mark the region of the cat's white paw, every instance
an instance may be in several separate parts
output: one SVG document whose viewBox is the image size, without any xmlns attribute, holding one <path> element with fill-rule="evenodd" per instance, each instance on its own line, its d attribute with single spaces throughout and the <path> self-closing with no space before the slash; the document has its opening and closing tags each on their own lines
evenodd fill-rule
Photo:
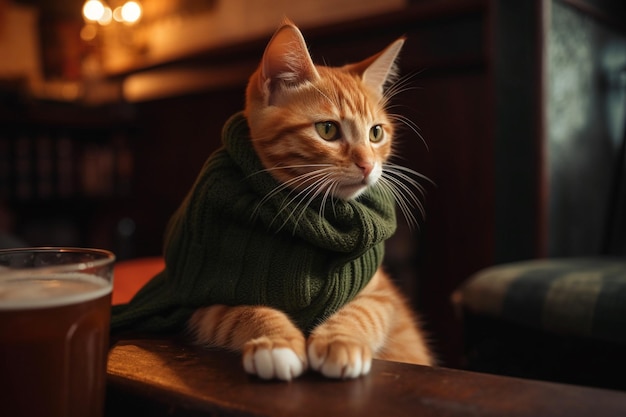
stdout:
<svg viewBox="0 0 626 417">
<path fill-rule="evenodd" d="M 263 379 L 277 379 L 288 381 L 301 375 L 307 368 L 306 358 L 302 358 L 291 348 L 286 346 L 282 347 L 282 343 L 273 343 L 267 338 L 259 338 L 251 341 L 247 343 L 243 353 L 243 365 L 246 372 L 257 376 Z"/>
<path fill-rule="evenodd" d="M 370 372 L 372 361 L 372 356 L 370 348 L 352 341 L 342 340 L 336 340 L 328 341 L 321 338 L 315 338 L 310 338 L 307 350 L 309 362 L 311 368 L 320 372 L 325 376 L 331 378 L 356 378 L 367 374 Z"/>
</svg>

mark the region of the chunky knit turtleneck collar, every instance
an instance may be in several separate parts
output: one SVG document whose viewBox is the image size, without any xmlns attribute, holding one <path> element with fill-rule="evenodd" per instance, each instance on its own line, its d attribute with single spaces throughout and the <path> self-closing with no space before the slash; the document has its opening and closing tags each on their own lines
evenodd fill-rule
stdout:
<svg viewBox="0 0 626 417">
<path fill-rule="evenodd" d="M 326 204 L 323 217 L 319 215 L 321 198 L 316 199 L 306 208 L 298 207 L 295 216 L 285 205 L 292 204 L 293 194 L 287 189 L 276 191 L 280 184 L 264 170 L 250 142 L 248 124 L 241 112 L 229 119 L 224 128 L 222 138 L 224 146 L 207 160 L 191 191 L 171 220 L 166 234 L 165 249 L 166 268 L 146 285 L 128 305 L 114 308 L 112 324 L 114 330 L 135 330 L 146 331 L 169 330 L 182 326 L 191 313 L 199 307 L 214 304 L 240 305 L 268 305 L 284 311 L 306 332 L 354 297 L 369 281 L 381 263 L 384 251 L 383 243 L 396 229 L 394 201 L 375 186 L 356 200 L 348 201 L 335 200 Z"/>
<path fill-rule="evenodd" d="M 240 168 L 253 190 L 259 198 L 264 200 L 262 204 L 250 208 L 257 212 L 259 219 L 271 229 L 281 228 L 288 232 L 295 231 L 296 236 L 308 241 L 313 245 L 333 251 L 347 253 L 359 253 L 388 238 L 394 233 L 396 225 L 394 202 L 376 188 L 360 197 L 357 201 L 345 201 L 337 199 L 327 204 L 323 217 L 319 216 L 319 209 L 322 198 L 314 199 L 302 214 L 300 206 L 296 210 L 297 215 L 292 215 L 290 210 L 284 208 L 293 197 L 293 193 L 288 188 L 279 193 L 273 193 L 279 185 L 264 169 L 254 151 L 250 142 L 247 121 L 240 112 L 231 118 L 224 128 L 223 141 L 226 149 L 234 161 Z M 271 194 L 273 198 L 263 199 Z"/>
</svg>

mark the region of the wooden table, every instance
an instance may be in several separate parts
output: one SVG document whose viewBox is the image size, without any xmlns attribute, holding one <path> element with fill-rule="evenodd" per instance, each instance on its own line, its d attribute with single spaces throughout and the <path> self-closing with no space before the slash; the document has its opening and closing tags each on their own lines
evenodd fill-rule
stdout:
<svg viewBox="0 0 626 417">
<path fill-rule="evenodd" d="M 370 375 L 359 379 L 342 381 L 330 380 L 311 372 L 289 383 L 264 381 L 244 373 L 238 355 L 220 350 L 203 350 L 174 338 L 125 340 L 117 343 L 110 351 L 108 370 L 107 416 L 286 416 L 321 417 L 344 416 L 417 416 L 422 417 L 469 416 L 528 417 L 553 416 L 581 417 L 626 416 L 626 392 L 604 390 L 496 376 L 442 368 L 432 368 L 375 360 Z"/>
</svg>

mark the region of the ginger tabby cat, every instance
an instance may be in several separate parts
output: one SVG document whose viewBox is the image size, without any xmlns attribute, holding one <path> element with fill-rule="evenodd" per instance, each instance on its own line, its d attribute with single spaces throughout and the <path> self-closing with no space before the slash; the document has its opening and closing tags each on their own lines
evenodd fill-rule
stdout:
<svg viewBox="0 0 626 417">
<path fill-rule="evenodd" d="M 291 210 L 287 216 L 297 218 L 305 206 L 315 199 L 322 200 L 319 215 L 334 208 L 334 200 L 357 201 L 370 189 L 378 187 L 397 201 L 407 219 L 413 218 L 408 205 L 421 206 L 402 180 L 417 184 L 409 175 L 421 176 L 405 168 L 388 163 L 393 147 L 394 122 L 402 118 L 388 114 L 386 109 L 393 87 L 385 88 L 395 80 L 395 62 L 405 40 L 400 38 L 381 52 L 361 62 L 338 68 L 314 65 L 299 29 L 287 20 L 277 31 L 267 46 L 259 67 L 249 80 L 244 114 L 248 122 L 252 144 L 265 170 L 280 184 L 274 192 L 287 192 L 289 203 L 280 210 Z M 358 294 L 329 317 L 319 319 L 313 329 L 300 329 L 286 312 L 269 306 L 217 304 L 197 309 L 187 324 L 198 344 L 231 349 L 242 353 L 244 370 L 265 379 L 291 380 L 310 368 L 332 378 L 355 378 L 369 373 L 373 358 L 427 365 L 432 365 L 434 360 L 412 311 L 380 265 L 367 284 Z"/>
</svg>

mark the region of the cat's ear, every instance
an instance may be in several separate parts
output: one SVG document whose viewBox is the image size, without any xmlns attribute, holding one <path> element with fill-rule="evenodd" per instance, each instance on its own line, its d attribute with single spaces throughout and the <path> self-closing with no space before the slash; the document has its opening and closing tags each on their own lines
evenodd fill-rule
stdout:
<svg viewBox="0 0 626 417">
<path fill-rule="evenodd" d="M 346 68 L 351 71 L 361 75 L 364 84 L 377 91 L 382 93 L 385 85 L 395 79 L 397 72 L 395 63 L 405 41 L 404 36 L 392 43 L 382 51 L 375 55 L 365 60 L 355 64 L 348 65 Z"/>
<path fill-rule="evenodd" d="M 319 77 L 318 73 L 308 52 L 305 41 L 299 29 L 287 19 L 284 24 L 278 29 L 270 41 L 265 50 L 262 61 L 261 70 L 261 82 L 265 90 L 271 94 L 274 89 L 284 85 L 296 85 L 306 81 L 313 81 Z"/>
</svg>

